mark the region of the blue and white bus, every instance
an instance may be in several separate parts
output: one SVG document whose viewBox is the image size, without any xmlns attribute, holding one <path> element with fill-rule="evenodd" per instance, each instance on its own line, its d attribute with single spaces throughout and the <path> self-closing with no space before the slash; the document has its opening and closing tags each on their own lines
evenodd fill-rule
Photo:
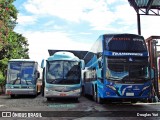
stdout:
<svg viewBox="0 0 160 120">
<path fill-rule="evenodd" d="M 56 52 L 46 60 L 46 62 L 43 60 L 41 65 L 43 69 L 42 91 L 42 95 L 47 98 L 48 101 L 52 99 L 53 98 L 74 98 L 77 100 L 81 95 L 82 87 L 82 83 L 81 72 L 85 65 L 84 66 L 84 61 L 75 56 L 73 53 L 65 51 L 58 51 L 60 52 Z"/>
<path fill-rule="evenodd" d="M 11 96 L 11 98 L 15 97 L 15 95 L 37 95 L 37 93 L 41 91 L 40 88 L 42 88 L 38 86 L 40 82 L 39 78 L 40 76 L 38 64 L 35 60 L 27 59 L 12 59 L 8 61 L 7 77 L 6 82 L 6 88 L 5 92 L 6 94 Z"/>
<path fill-rule="evenodd" d="M 151 82 L 152 84 L 151 77 L 151 71 L 148 58 L 148 53 L 146 45 L 143 37 L 138 35 L 130 34 L 104 34 L 99 37 L 99 38 L 94 44 L 90 51 L 86 54 L 84 58 L 85 62 L 84 83 L 84 94 L 92 95 L 94 100 L 98 102 L 98 103 L 102 103 L 103 101 L 112 100 L 110 101 L 122 99 L 123 100 L 128 100 L 132 102 L 136 102 L 140 100 L 146 100 L 150 98 L 151 96 Z"/>
</svg>

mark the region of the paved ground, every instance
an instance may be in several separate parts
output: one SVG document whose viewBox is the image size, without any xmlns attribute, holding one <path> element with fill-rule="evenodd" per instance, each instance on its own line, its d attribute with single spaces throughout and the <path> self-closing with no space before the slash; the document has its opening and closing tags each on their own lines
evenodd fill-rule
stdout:
<svg viewBox="0 0 160 120">
<path fill-rule="evenodd" d="M 40 95 L 36 97 L 26 96 L 20 96 L 13 99 L 12 100 L 9 96 L 5 96 L 3 95 L 1 96 L 0 97 L 0 107 L 1 115 L 3 111 L 12 112 L 12 118 L 2 118 L 4 119 L 16 119 L 14 120 L 21 119 L 40 119 L 40 118 L 31 118 L 34 117 L 29 113 L 35 113 L 35 117 L 37 115 L 38 117 L 42 116 L 41 120 L 42 119 L 46 120 L 47 119 L 66 120 L 66 119 L 70 120 L 74 119 L 75 120 L 98 120 L 96 119 L 102 120 L 111 119 L 111 120 L 115 119 L 122 120 L 135 119 L 135 117 L 137 117 L 136 119 L 149 119 L 147 120 L 154 119 L 160 119 L 160 108 L 160 103 L 138 103 L 134 104 L 128 103 L 114 103 L 108 104 L 106 103 L 102 104 L 98 104 L 94 102 L 91 98 L 87 97 L 81 97 L 78 102 L 73 99 L 60 99 L 49 101 L 48 101 Z M 29 118 L 25 118 L 25 116 L 28 117 L 29 114 L 30 118 Z M 19 114 L 18 118 L 15 116 Z"/>
</svg>

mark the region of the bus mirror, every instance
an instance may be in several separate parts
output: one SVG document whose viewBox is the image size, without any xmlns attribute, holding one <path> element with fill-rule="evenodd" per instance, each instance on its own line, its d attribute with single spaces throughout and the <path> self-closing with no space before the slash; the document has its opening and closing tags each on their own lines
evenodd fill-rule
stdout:
<svg viewBox="0 0 160 120">
<path fill-rule="evenodd" d="M 43 59 L 41 63 L 41 68 L 44 68 L 44 64 L 45 60 Z"/>
<path fill-rule="evenodd" d="M 80 65 L 81 69 L 84 70 L 85 68 L 85 64 L 84 60 L 81 60 Z"/>
<path fill-rule="evenodd" d="M 36 78 L 39 78 L 40 77 L 40 73 L 38 72 L 36 72 Z"/>
<path fill-rule="evenodd" d="M 102 68 L 102 62 L 100 61 L 98 61 L 98 64 L 99 68 Z"/>
</svg>

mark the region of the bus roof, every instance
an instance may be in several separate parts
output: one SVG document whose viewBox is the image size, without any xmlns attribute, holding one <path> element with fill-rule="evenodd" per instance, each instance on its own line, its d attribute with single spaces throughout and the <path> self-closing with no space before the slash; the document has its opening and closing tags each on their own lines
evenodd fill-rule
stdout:
<svg viewBox="0 0 160 120">
<path fill-rule="evenodd" d="M 99 36 L 106 36 L 119 35 L 133 35 L 140 36 L 142 35 L 128 33 L 112 33 L 108 34 L 103 34 Z"/>
<path fill-rule="evenodd" d="M 48 61 L 57 60 L 68 60 L 75 61 L 79 61 L 80 59 L 72 53 L 67 51 L 58 51 L 60 52 L 55 52 L 53 55 L 48 58 Z"/>
<path fill-rule="evenodd" d="M 37 61 L 30 59 L 12 59 L 7 62 L 36 62 L 37 64 Z"/>
<path fill-rule="evenodd" d="M 51 56 L 57 52 L 62 51 L 71 52 L 72 53 L 80 59 L 83 59 L 85 55 L 86 55 L 88 51 L 84 51 L 76 50 L 48 50 L 50 56 Z"/>
</svg>

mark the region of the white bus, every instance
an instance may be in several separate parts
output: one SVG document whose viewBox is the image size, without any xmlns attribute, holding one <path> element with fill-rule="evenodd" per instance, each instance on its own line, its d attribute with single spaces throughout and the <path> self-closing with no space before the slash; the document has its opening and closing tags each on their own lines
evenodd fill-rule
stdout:
<svg viewBox="0 0 160 120">
<path fill-rule="evenodd" d="M 50 100 L 53 98 L 75 98 L 77 101 L 80 96 L 81 96 L 82 88 L 82 83 L 81 72 L 83 68 L 84 70 L 84 61 L 80 59 L 72 53 L 70 52 L 65 51 L 61 51 L 55 53 L 46 60 L 46 62 L 43 60 L 41 65 L 43 69 L 42 92 L 43 90 L 42 95 L 48 99 L 46 100 Z"/>
<path fill-rule="evenodd" d="M 39 63 L 34 60 L 28 59 L 12 59 L 8 61 L 7 77 L 6 82 L 6 88 L 5 92 L 6 94 L 11 96 L 12 99 L 15 95 L 37 95 L 37 93 L 41 91 L 40 89 L 41 81 L 39 81 L 40 73 L 38 69 L 39 69 L 38 64 Z"/>
</svg>

